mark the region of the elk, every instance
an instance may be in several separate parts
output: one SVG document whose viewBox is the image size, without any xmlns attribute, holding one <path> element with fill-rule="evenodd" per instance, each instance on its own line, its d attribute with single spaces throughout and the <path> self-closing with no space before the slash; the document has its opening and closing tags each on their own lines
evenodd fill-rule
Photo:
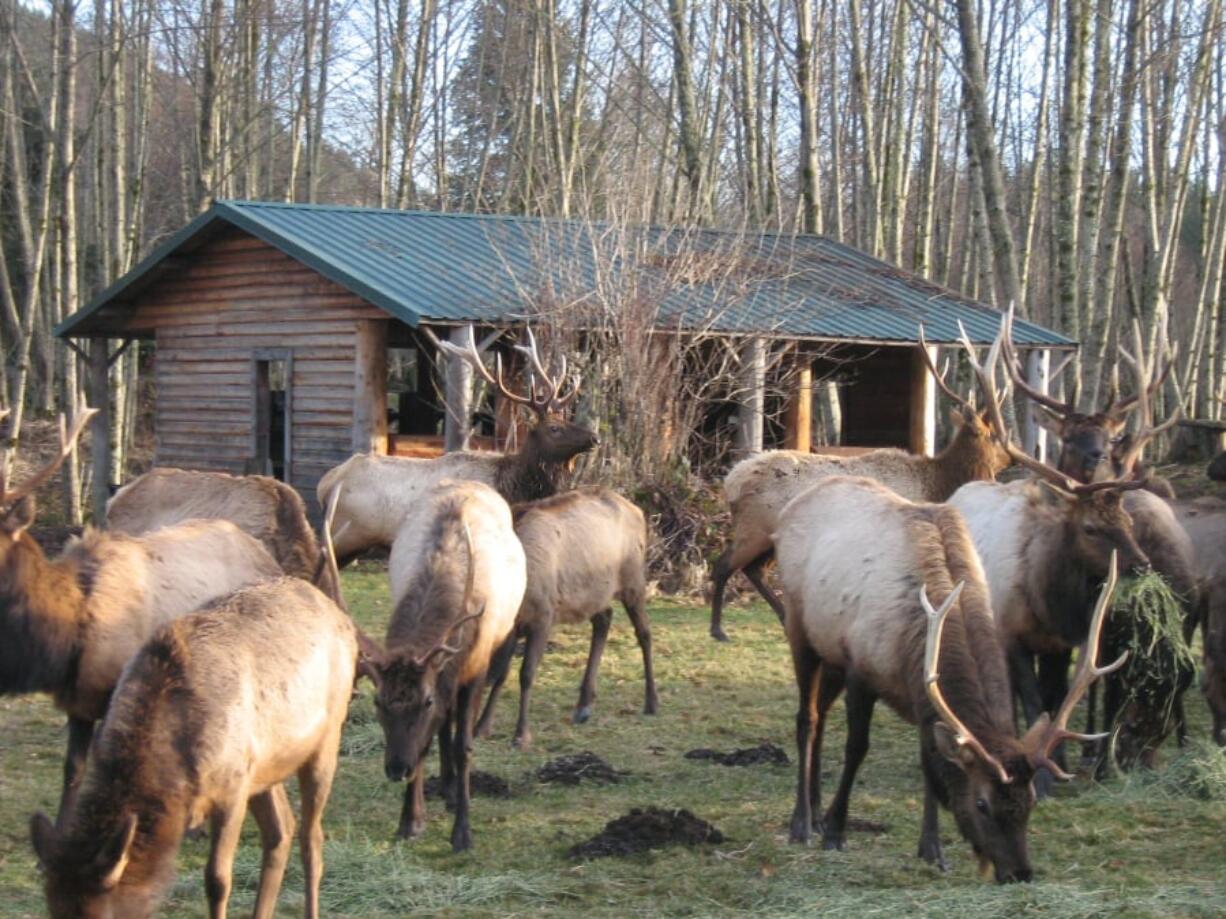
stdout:
<svg viewBox="0 0 1226 919">
<path fill-rule="evenodd" d="M 124 665 L 157 628 L 215 598 L 249 584 L 282 576 L 281 569 L 260 544 L 227 521 L 192 521 L 139 538 L 86 529 L 82 537 L 69 543 L 58 558 L 50 561 L 28 531 L 37 514 L 33 492 L 56 472 L 94 411 L 80 412 L 70 433 L 60 418 L 60 450 L 55 458 L 14 490 L 0 479 L 0 635 L 0 693 L 47 692 L 68 718 L 68 740 L 59 816 L 70 810 L 80 781 L 96 721 L 102 718 Z"/>
<path fill-rule="evenodd" d="M 296 490 L 288 484 L 263 475 L 236 476 L 224 473 L 157 467 L 121 487 L 107 503 L 107 525 L 110 530 L 137 536 L 191 519 L 227 519 L 262 543 L 286 574 L 313 582 L 320 579 L 320 546 L 307 518 L 305 504 Z M 333 601 L 339 601 L 339 586 L 326 578 L 318 585 Z"/>
<path fill-rule="evenodd" d="M 658 703 L 652 664 L 652 640 L 646 609 L 645 555 L 648 529 L 640 508 L 608 488 L 588 487 L 513 507 L 514 528 L 525 552 L 528 582 L 516 620 L 516 630 L 490 663 L 490 694 L 477 727 L 477 736 L 488 736 L 495 702 L 509 670 L 517 635 L 525 638 L 526 646 L 520 672 L 520 701 L 513 745 L 525 749 L 532 743 L 528 720 L 531 686 L 555 623 L 592 622 L 591 645 L 573 720 L 577 725 L 591 718 L 597 673 L 610 627 L 614 599 L 621 602 L 633 625 L 643 659 L 645 682 L 644 714 L 655 715 Z"/>
<path fill-rule="evenodd" d="M 456 813 L 450 841 L 455 852 L 471 848 L 469 773 L 474 720 L 492 654 L 511 635 L 525 589 L 525 557 L 513 528 L 509 505 L 491 488 L 480 482 L 442 482 L 404 522 L 392 545 L 389 568 L 394 607 L 383 648 L 365 639 L 363 670 L 376 685 L 375 709 L 385 737 L 385 774 L 393 783 L 409 778 L 396 838 L 409 839 L 425 831 L 424 759 L 434 735 L 438 734 L 444 791 Z"/>
<path fill-rule="evenodd" d="M 496 373 L 491 373 L 480 359 L 470 325 L 468 346 L 465 350 L 443 340 L 437 344 L 458 359 L 467 360 L 485 380 L 511 402 L 531 408 L 537 423 L 529 430 L 519 451 L 512 454 L 492 452 L 460 451 L 429 459 L 358 454 L 324 474 L 317 488 L 320 505 L 326 505 L 328 493 L 343 482 L 347 491 L 338 508 L 337 551 L 342 564 L 370 547 L 391 545 L 406 515 L 443 479 L 484 481 L 512 504 L 554 495 L 569 461 L 600 443 L 597 435 L 585 426 L 565 420 L 564 411 L 578 394 L 578 379 L 565 394 L 566 366 L 564 358 L 559 370 L 552 375 L 545 369 L 530 328 L 528 332 L 529 346 L 515 346 L 528 357 L 535 373 L 527 396 L 513 392 L 504 381 L 500 358 L 496 363 Z"/>
<path fill-rule="evenodd" d="M 263 856 L 254 916 L 273 917 L 294 834 L 294 816 L 282 782 L 296 773 L 301 797 L 300 849 L 306 882 L 305 915 L 318 916 L 323 842 L 322 818 L 336 768 L 339 745 L 354 678 L 358 650 L 354 627 L 348 616 L 318 590 L 298 579 L 284 577 L 237 591 L 157 630 L 126 668 L 100 732 L 80 800 L 60 830 L 40 813 L 31 818 L 31 840 L 44 874 L 50 915 L 149 917 L 173 880 L 176 854 L 186 829 L 210 822 L 212 842 L 204 879 L 211 916 L 224 916 L 231 887 L 232 864 L 248 806 L 259 824 Z"/>
<path fill-rule="evenodd" d="M 763 569 L 773 556 L 771 537 L 785 504 L 819 479 L 833 475 L 863 476 L 882 482 L 904 497 L 919 501 L 944 501 L 965 482 L 982 479 L 991 480 L 1012 462 L 988 422 L 988 408 L 980 411 L 954 391 L 930 360 L 921 327 L 920 349 L 937 384 L 957 405 L 949 417 L 955 433 L 947 447 L 935 457 L 918 456 L 896 448 L 878 449 L 856 457 L 832 457 L 791 450 L 772 450 L 749 457 L 732 466 L 723 483 L 732 518 L 732 542 L 713 564 L 713 587 L 710 635 L 719 642 L 729 640 L 722 626 L 722 611 L 727 580 L 740 569 L 783 621 L 783 606 L 763 579 Z"/>
<path fill-rule="evenodd" d="M 1198 618 L 1202 626 L 1204 659 L 1202 690 L 1211 713 L 1215 743 L 1226 745 L 1226 502 L 1212 497 L 1193 500 L 1175 502 L 1174 509 L 1180 522 L 1189 535 L 1193 544 L 1200 591 Z"/>
<path fill-rule="evenodd" d="M 791 501 L 782 513 L 775 540 L 786 612 L 785 625 L 799 692 L 797 721 L 798 783 L 789 836 L 793 842 L 808 843 L 817 828 L 827 849 L 844 849 L 849 798 L 857 771 L 868 749 L 871 717 L 878 698 L 919 729 L 925 796 L 918 855 L 945 870 L 938 828 L 938 803 L 951 810 L 961 834 L 970 842 L 984 872 L 994 869 L 997 882 L 1028 881 L 1033 876 L 1025 832 L 1034 797 L 1030 782 L 1037 768 L 1047 766 L 1062 778 L 1071 778 L 1050 761 L 1051 752 L 1061 740 L 1078 736 L 1067 730 L 1068 715 L 1091 681 L 1111 668 L 1095 667 L 1097 641 L 1115 577 L 1102 592 L 1074 685 L 1053 721 L 1042 718 L 1020 739 L 1015 736 L 1007 668 L 979 559 L 959 512 L 947 505 L 909 502 L 878 482 L 856 477 L 825 478 Z M 845 689 L 848 727 L 844 765 L 836 797 L 819 823 L 822 736 L 828 710 Z"/>
</svg>

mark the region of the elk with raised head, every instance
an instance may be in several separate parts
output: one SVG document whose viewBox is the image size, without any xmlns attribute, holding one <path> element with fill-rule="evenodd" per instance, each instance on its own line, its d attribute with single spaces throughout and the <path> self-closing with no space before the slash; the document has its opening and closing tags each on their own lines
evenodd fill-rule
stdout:
<svg viewBox="0 0 1226 919">
<path fill-rule="evenodd" d="M 94 411 L 80 412 L 70 433 L 60 420 L 60 451 L 54 459 L 20 486 L 10 490 L 0 475 L 0 693 L 47 692 L 68 717 L 68 742 L 59 814 L 63 817 L 75 797 L 96 722 L 103 717 L 122 668 L 158 627 L 244 585 L 283 576 L 280 568 L 259 543 L 226 521 L 192 521 L 139 538 L 87 529 L 81 538 L 69 542 L 59 557 L 50 561 L 28 531 L 36 515 L 34 491 L 56 472 Z"/>
<path fill-rule="evenodd" d="M 632 622 L 643 659 L 645 683 L 644 714 L 656 714 L 658 700 L 653 673 L 651 633 L 646 613 L 645 557 L 648 527 L 640 508 L 608 488 L 588 487 L 513 507 L 514 526 L 527 558 L 527 585 L 512 637 L 500 648 L 491 664 L 489 697 L 476 730 L 479 737 L 489 734 L 495 702 L 508 673 L 517 635 L 525 638 L 525 650 L 520 672 L 520 703 L 513 744 L 524 749 L 532 742 L 527 720 L 532 683 L 555 623 L 592 622 L 591 644 L 573 720 L 577 725 L 590 719 L 598 670 L 611 623 L 613 601 L 621 602 Z"/>
<path fill-rule="evenodd" d="M 835 457 L 790 450 L 772 450 L 751 456 L 734 465 L 724 480 L 725 497 L 731 512 L 732 540 L 713 565 L 713 588 L 710 633 L 718 641 L 728 640 L 722 626 L 722 612 L 727 580 L 737 571 L 742 571 L 783 621 L 783 606 L 763 579 L 763 569 L 773 556 L 771 537 L 785 504 L 821 478 L 834 475 L 862 476 L 882 482 L 909 500 L 942 502 L 967 481 L 991 480 L 1012 462 L 988 422 L 988 409 L 979 410 L 950 387 L 930 359 L 921 326 L 919 347 L 936 382 L 957 406 L 949 415 L 955 434 L 946 448 L 934 457 L 916 455 L 900 449 L 882 448 L 854 457 Z"/>
<path fill-rule="evenodd" d="M 1067 717 L 1085 687 L 1103 671 L 1094 667 L 1097 637 L 1111 588 L 1104 589 L 1074 687 L 1053 722 L 1043 719 L 1020 739 L 1014 734 L 1012 698 L 1004 653 L 997 632 L 981 565 L 960 514 L 948 505 L 909 502 L 878 482 L 852 477 L 831 477 L 818 482 L 784 508 L 775 540 L 786 611 L 785 625 L 800 695 L 797 718 L 798 784 L 790 831 L 791 841 L 807 843 L 818 828 L 826 848 L 844 848 L 849 798 L 858 769 L 868 749 L 871 718 L 878 698 L 919 729 L 925 796 L 918 855 L 945 868 L 938 828 L 938 803 L 952 811 L 961 834 L 970 842 L 984 870 L 994 869 L 997 882 L 1030 880 L 1033 873 L 1027 847 L 1027 822 L 1035 800 L 1030 779 L 1041 765 L 1069 777 L 1048 760 L 1053 747 L 1068 736 Z M 819 822 L 822 735 L 828 710 L 845 689 L 848 727 L 844 765 L 836 797 Z"/>
<path fill-rule="evenodd" d="M 339 586 L 325 577 L 320 582 L 320 545 L 308 520 L 303 499 L 291 485 L 267 476 L 258 475 L 236 476 L 225 473 L 171 468 L 155 468 L 122 486 L 107 503 L 107 525 L 110 530 L 135 536 L 144 534 L 191 519 L 222 519 L 230 521 L 264 545 L 286 574 L 314 582 L 334 601 L 339 601 Z"/>
<path fill-rule="evenodd" d="M 525 554 L 514 532 L 509 505 L 491 488 L 481 482 L 441 482 L 404 521 L 392 545 L 389 570 L 394 607 L 383 648 L 364 639 L 363 670 L 376 685 L 376 713 L 385 735 L 385 773 L 392 782 L 409 779 L 397 833 L 401 840 L 419 835 L 425 828 L 424 759 L 434 736 L 438 734 L 444 795 L 456 810 L 451 842 L 455 852 L 471 848 L 469 773 L 474 721 L 492 655 L 511 635 L 525 589 Z"/>
<path fill-rule="evenodd" d="M 31 838 L 43 872 L 50 915 L 148 917 L 173 881 L 177 851 L 186 830 L 209 821 L 212 845 L 204 877 L 211 916 L 224 916 L 231 887 L 232 864 L 248 806 L 259 824 L 263 855 L 254 916 L 273 917 L 293 838 L 295 819 L 282 782 L 296 773 L 301 797 L 300 849 L 305 877 L 305 916 L 318 916 L 323 853 L 322 817 L 336 768 L 339 744 L 352 689 L 358 651 L 355 629 L 348 616 L 318 590 L 298 579 L 284 577 L 237 591 L 156 631 L 125 670 L 97 739 L 80 800 L 59 830 L 41 813 L 31 820 Z"/>
<path fill-rule="evenodd" d="M 346 491 L 338 509 L 336 548 L 342 563 L 373 546 L 391 546 L 407 513 L 421 503 L 435 486 L 444 479 L 480 481 L 490 486 L 512 504 L 554 495 L 570 460 L 599 443 L 597 435 L 585 426 L 566 420 L 565 411 L 579 393 L 577 379 L 566 393 L 566 362 L 552 375 L 545 369 L 530 328 L 527 347 L 517 346 L 528 358 L 535 372 L 528 395 L 517 394 L 505 385 L 500 358 L 493 374 L 485 366 L 477 350 L 470 325 L 467 350 L 441 340 L 438 345 L 455 358 L 469 361 L 480 375 L 512 403 L 528 406 L 536 416 L 536 424 L 528 431 L 519 450 L 512 454 L 482 451 L 459 451 L 428 459 L 358 454 L 323 475 L 317 490 L 321 506 L 326 505 L 329 492 L 343 482 Z"/>
</svg>

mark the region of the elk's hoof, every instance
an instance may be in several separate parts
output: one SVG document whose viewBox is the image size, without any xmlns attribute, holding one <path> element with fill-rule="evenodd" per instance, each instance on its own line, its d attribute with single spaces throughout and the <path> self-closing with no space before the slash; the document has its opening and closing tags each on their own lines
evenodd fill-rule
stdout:
<svg viewBox="0 0 1226 919">
<path fill-rule="evenodd" d="M 425 821 L 423 820 L 399 827 L 395 837 L 395 841 L 407 841 L 420 836 L 425 832 Z"/>
<path fill-rule="evenodd" d="M 803 845 L 807 846 L 811 844 L 813 836 L 813 828 L 810 821 L 806 820 L 802 814 L 793 814 L 790 825 L 789 840 L 792 844 Z"/>
<path fill-rule="evenodd" d="M 921 838 L 918 848 L 917 855 L 929 864 L 933 865 L 943 872 L 948 871 L 948 865 L 944 856 L 942 847 L 938 839 Z"/>
<path fill-rule="evenodd" d="M 830 851 L 844 851 L 846 848 L 846 837 L 844 833 L 836 833 L 830 832 L 823 834 L 822 841 L 822 849 Z"/>
<path fill-rule="evenodd" d="M 643 714 L 653 716 L 657 714 L 658 706 L 658 701 L 655 697 L 647 700 L 644 706 Z"/>
<path fill-rule="evenodd" d="M 520 750 L 526 750 L 531 749 L 533 738 L 530 732 L 525 731 L 524 733 L 516 735 L 511 742 L 513 748 Z"/>
<path fill-rule="evenodd" d="M 583 724 L 589 721 L 591 717 L 592 711 L 590 706 L 580 706 L 575 711 L 572 719 L 574 724 Z"/>
<path fill-rule="evenodd" d="M 453 830 L 451 837 L 451 845 L 454 853 L 466 851 L 472 848 L 472 842 L 470 829 L 466 826 L 456 826 Z"/>
<path fill-rule="evenodd" d="M 711 628 L 710 633 L 711 637 L 716 641 L 721 642 L 729 642 L 729 638 L 722 628 Z"/>
</svg>

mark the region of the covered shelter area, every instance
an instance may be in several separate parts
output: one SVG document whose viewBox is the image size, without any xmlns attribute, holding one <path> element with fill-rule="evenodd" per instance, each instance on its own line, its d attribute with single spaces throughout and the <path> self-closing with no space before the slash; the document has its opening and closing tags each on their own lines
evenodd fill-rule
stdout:
<svg viewBox="0 0 1226 919">
<path fill-rule="evenodd" d="M 845 447 L 899 446 L 930 454 L 936 441 L 935 390 L 917 346 L 921 323 L 932 349 L 957 342 L 961 326 L 975 344 L 989 344 L 998 329 L 1000 313 L 821 236 L 699 229 L 627 227 L 581 221 L 220 200 L 55 330 L 88 356 L 95 435 L 109 440 L 107 369 L 118 349 L 137 339 L 155 343 L 155 465 L 272 474 L 310 495 L 322 473 L 357 451 L 426 456 L 470 441 L 472 414 L 447 409 L 466 404 L 472 377 L 457 360 L 437 370 L 432 336 L 460 338 L 469 324 L 510 362 L 517 355 L 503 331 L 561 323 L 583 335 L 632 314 L 656 336 L 704 336 L 735 353 L 742 380 L 735 397 L 736 448 L 745 452 L 777 445 L 809 450 L 813 382 L 840 368 L 854 367 L 839 387 Z M 1020 319 L 1013 339 L 1028 354 L 1033 384 L 1042 389 L 1048 353 L 1076 347 L 1074 341 Z M 766 423 L 767 354 L 794 361 L 782 426 Z M 512 405 L 497 399 L 470 445 L 501 448 L 516 436 Z M 113 475 L 107 450 L 95 451 L 95 514 L 101 513 Z"/>
</svg>

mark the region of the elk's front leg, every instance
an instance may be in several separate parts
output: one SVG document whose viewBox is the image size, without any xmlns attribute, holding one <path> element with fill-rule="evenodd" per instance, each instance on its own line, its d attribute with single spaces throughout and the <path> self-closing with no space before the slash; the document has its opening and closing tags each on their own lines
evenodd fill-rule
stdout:
<svg viewBox="0 0 1226 919">
<path fill-rule="evenodd" d="M 424 789 L 425 771 L 424 762 L 419 761 L 417 768 L 409 780 L 406 788 L 397 835 L 397 839 L 408 839 L 420 836 L 426 829 L 426 813 Z"/>
<path fill-rule="evenodd" d="M 939 810 L 938 801 L 926 768 L 924 774 L 924 807 L 917 855 L 928 863 L 934 865 L 943 872 L 948 870 L 939 835 Z"/>
<path fill-rule="evenodd" d="M 523 749 L 531 747 L 532 736 L 528 723 L 532 688 L 540 661 L 546 649 L 548 630 L 547 626 L 538 623 L 525 631 L 525 649 L 519 677 L 520 681 L 520 695 L 517 721 L 512 742 L 513 746 Z"/>
<path fill-rule="evenodd" d="M 68 716 L 68 740 L 63 772 L 63 783 L 60 803 L 56 821 L 57 830 L 62 828 L 70 811 L 74 808 L 81 782 L 84 776 L 86 762 L 94 730 L 94 721 Z"/>
</svg>

